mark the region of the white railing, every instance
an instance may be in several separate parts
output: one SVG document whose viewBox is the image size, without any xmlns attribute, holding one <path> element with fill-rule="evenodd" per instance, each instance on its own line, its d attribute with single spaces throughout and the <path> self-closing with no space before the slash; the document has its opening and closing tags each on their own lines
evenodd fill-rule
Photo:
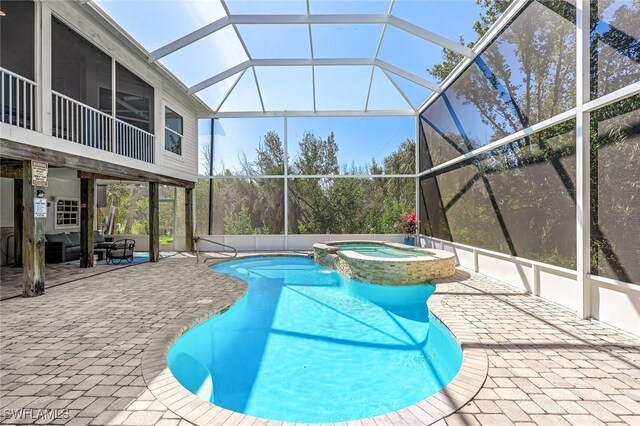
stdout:
<svg viewBox="0 0 640 426">
<path fill-rule="evenodd" d="M 155 135 L 140 129 L 114 117 L 52 90 L 52 111 L 53 115 L 52 126 L 53 136 L 87 146 L 111 152 L 142 161 L 153 163 L 154 159 Z"/>
<path fill-rule="evenodd" d="M 53 102 L 52 109 L 52 132 L 53 136 L 69 141 L 107 151 L 113 151 L 113 117 L 110 115 L 88 106 L 59 93 L 52 91 L 52 98 Z"/>
<path fill-rule="evenodd" d="M 116 147 L 115 152 L 121 155 L 147 162 L 154 163 L 154 157 L 155 135 L 140 129 L 116 118 Z"/>
<path fill-rule="evenodd" d="M 36 122 L 35 118 L 36 110 L 35 102 L 36 98 L 37 84 L 34 82 L 0 67 L 1 112 L 2 116 L 1 121 L 5 123 L 31 130 L 36 130 Z"/>
</svg>

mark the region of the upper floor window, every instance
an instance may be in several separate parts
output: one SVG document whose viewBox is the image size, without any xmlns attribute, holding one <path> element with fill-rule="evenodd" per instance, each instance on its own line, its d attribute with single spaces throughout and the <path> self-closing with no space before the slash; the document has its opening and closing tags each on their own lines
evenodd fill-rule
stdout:
<svg viewBox="0 0 640 426">
<path fill-rule="evenodd" d="M 183 118 L 169 107 L 165 107 L 165 150 L 181 155 L 181 144 L 183 133 Z"/>
</svg>

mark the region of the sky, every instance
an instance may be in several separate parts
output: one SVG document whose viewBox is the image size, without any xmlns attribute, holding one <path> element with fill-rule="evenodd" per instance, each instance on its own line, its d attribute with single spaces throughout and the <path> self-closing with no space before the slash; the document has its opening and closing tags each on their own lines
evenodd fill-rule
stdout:
<svg viewBox="0 0 640 426">
<path fill-rule="evenodd" d="M 385 157 L 397 149 L 400 144 L 407 139 L 415 140 L 415 117 L 306 117 L 288 118 L 288 154 L 291 165 L 299 153 L 298 146 L 305 133 L 309 132 L 325 140 L 332 131 L 339 147 L 338 154 L 338 162 L 341 167 L 355 165 L 359 167 L 370 166 L 373 158 L 379 164 L 383 163 Z M 223 118 L 215 121 L 214 142 L 214 174 L 222 173 L 224 169 L 231 170 L 233 174 L 242 174 L 240 164 L 244 154 L 250 163 L 256 160 L 256 150 L 267 132 L 275 131 L 284 143 L 284 118 Z M 210 120 L 200 120 L 199 132 L 200 152 L 203 146 L 210 144 Z M 209 174 L 203 169 L 201 157 L 200 166 L 200 174 Z"/>
<path fill-rule="evenodd" d="M 188 33 L 225 16 L 225 10 L 219 0 L 93 0 L 150 52 L 155 50 Z M 259 83 L 266 109 L 294 110 L 298 109 L 313 110 L 311 70 L 305 66 L 273 69 L 257 67 L 256 75 L 248 71 L 233 91 L 238 93 L 236 101 L 223 106 L 222 110 L 262 110 L 255 82 Z M 159 60 L 188 86 L 192 86 L 248 59 L 234 29 L 229 26 Z M 467 42 L 476 39 L 472 26 L 482 10 L 473 0 L 395 0 L 392 12 L 394 16 L 456 41 L 462 36 Z M 382 24 L 339 25 L 329 24 L 311 25 L 314 58 L 370 58 L 374 56 L 383 28 Z M 316 94 L 317 109 L 361 110 L 365 108 L 368 82 L 372 70 L 371 66 L 351 66 L 347 68 L 329 67 L 316 67 Z M 293 25 L 238 25 L 238 29 L 252 58 L 311 58 L 308 25 Z M 379 52 L 379 59 L 431 81 L 438 82 L 426 69 L 443 60 L 441 47 L 388 25 Z M 387 76 L 380 74 L 374 78 L 372 90 L 377 96 L 372 109 L 409 109 L 418 107 L 431 92 L 397 75 L 389 75 L 405 93 L 412 106 L 399 94 Z M 309 0 L 310 14 L 386 14 L 389 8 L 390 0 Z M 226 0 L 230 14 L 306 14 L 306 0 Z M 241 74 L 237 74 L 200 92 L 200 96 L 214 109 L 218 108 L 225 95 Z"/>
<path fill-rule="evenodd" d="M 432 91 L 399 76 L 370 66 L 317 67 L 313 76 L 310 67 L 257 67 L 235 75 L 197 93 L 212 109 L 226 112 L 262 110 L 260 94 L 266 110 L 278 111 L 313 110 L 313 80 L 315 76 L 316 110 L 387 110 L 409 110 L 419 107 Z M 225 16 L 225 10 L 219 0 L 93 0 L 146 49 L 151 52 L 186 34 Z M 356 119 L 289 119 L 290 145 L 301 138 L 304 131 L 312 131 L 324 138 L 333 130 L 340 145 L 339 158 L 341 164 L 369 165 L 373 156 L 379 163 L 404 140 L 415 138 L 415 118 L 411 116 Z M 247 60 L 243 47 L 233 28 L 229 26 L 161 59 L 162 63 L 189 87 Z M 456 41 L 463 36 L 466 42 L 477 39 L 472 27 L 481 11 L 475 0 L 395 0 L 392 12 L 394 16 Z M 383 28 L 382 24 L 341 25 L 320 24 L 311 26 L 314 58 L 372 58 L 375 54 Z M 305 25 L 238 25 L 238 29 L 252 58 L 310 58 L 309 28 Z M 442 48 L 388 25 L 379 50 L 379 59 L 431 81 L 438 82 L 426 69 L 442 61 Z M 223 158 L 226 168 L 238 169 L 238 149 L 254 152 L 260 137 L 273 127 L 282 129 L 282 120 L 229 120 L 216 126 L 217 161 Z M 390 0 L 309 0 L 310 14 L 387 14 Z M 230 14 L 306 14 L 306 0 L 226 0 Z M 206 124 L 201 129 L 201 143 L 210 139 Z M 372 71 L 373 77 L 368 104 L 367 93 Z"/>
</svg>

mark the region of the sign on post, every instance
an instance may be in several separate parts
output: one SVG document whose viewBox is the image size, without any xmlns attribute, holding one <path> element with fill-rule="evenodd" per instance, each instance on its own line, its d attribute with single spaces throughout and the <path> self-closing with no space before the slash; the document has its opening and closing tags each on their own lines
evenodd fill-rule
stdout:
<svg viewBox="0 0 640 426">
<path fill-rule="evenodd" d="M 34 198 L 34 218 L 46 218 L 47 216 L 47 200 L 44 198 Z"/>
<path fill-rule="evenodd" d="M 48 187 L 48 179 L 47 181 L 48 173 L 48 163 L 40 161 L 31 161 L 32 171 L 32 186 Z"/>
</svg>

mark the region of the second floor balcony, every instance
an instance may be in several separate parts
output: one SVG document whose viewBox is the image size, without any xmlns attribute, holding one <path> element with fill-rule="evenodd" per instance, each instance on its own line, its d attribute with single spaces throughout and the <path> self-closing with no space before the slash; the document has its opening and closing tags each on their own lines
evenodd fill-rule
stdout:
<svg viewBox="0 0 640 426">
<path fill-rule="evenodd" d="M 120 119 L 74 100 L 58 92 L 52 91 L 52 134 L 56 137 L 73 142 L 114 153 L 145 162 L 154 163 L 155 135 L 132 125 Z"/>
<path fill-rule="evenodd" d="M 139 128 L 121 119 L 75 100 L 68 96 L 52 90 L 51 95 L 51 135 L 57 138 L 121 155 L 130 158 L 150 163 L 155 163 L 154 153 L 156 138 L 154 134 Z M 38 83 L 0 67 L 0 79 L 2 122 L 11 125 L 35 131 L 45 131 L 37 121 L 38 113 Z"/>
</svg>

